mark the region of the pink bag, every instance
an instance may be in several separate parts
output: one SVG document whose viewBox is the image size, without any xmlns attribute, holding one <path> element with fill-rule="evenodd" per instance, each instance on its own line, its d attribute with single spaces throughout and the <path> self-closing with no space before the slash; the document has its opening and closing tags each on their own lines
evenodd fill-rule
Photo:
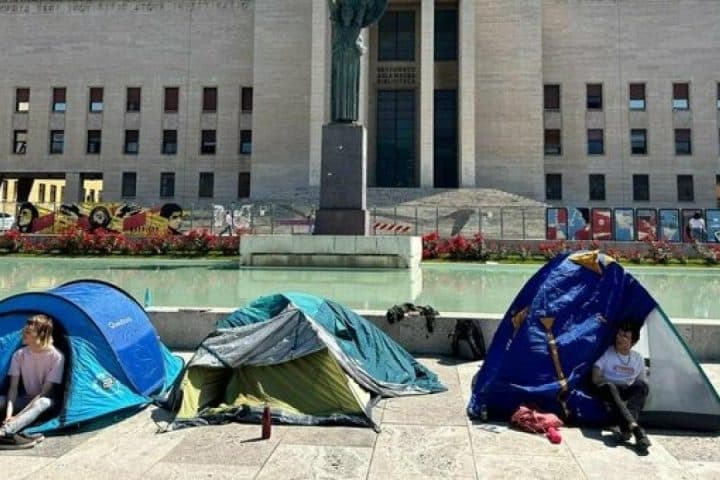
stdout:
<svg viewBox="0 0 720 480">
<path fill-rule="evenodd" d="M 545 434 L 552 443 L 560 443 L 562 439 L 558 430 L 559 427 L 563 426 L 563 422 L 554 414 L 550 413 L 541 413 L 522 404 L 511 417 L 511 424 L 524 431 L 532 433 L 540 433 Z"/>
</svg>

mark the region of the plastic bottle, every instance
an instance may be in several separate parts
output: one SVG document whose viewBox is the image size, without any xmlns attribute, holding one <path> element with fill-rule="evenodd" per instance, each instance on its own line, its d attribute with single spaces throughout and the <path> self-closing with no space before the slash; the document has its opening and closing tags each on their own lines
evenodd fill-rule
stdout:
<svg viewBox="0 0 720 480">
<path fill-rule="evenodd" d="M 267 405 L 265 405 L 263 410 L 262 419 L 262 430 L 261 439 L 269 439 L 271 436 L 271 416 L 270 407 Z"/>
</svg>

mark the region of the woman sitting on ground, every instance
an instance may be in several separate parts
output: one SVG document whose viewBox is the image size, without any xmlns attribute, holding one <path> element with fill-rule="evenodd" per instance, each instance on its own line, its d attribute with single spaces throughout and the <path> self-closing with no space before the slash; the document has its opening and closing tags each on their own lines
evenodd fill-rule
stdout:
<svg viewBox="0 0 720 480">
<path fill-rule="evenodd" d="M 51 408 L 60 398 L 59 385 L 63 382 L 64 356 L 53 344 L 53 324 L 51 319 L 44 315 L 34 315 L 28 319 L 22 333 L 23 346 L 13 354 L 8 372 L 9 386 L 7 396 L 0 396 L 0 416 L 4 407 L 4 419 L 0 425 L 0 448 L 30 448 L 43 438 L 39 435 L 28 435 L 20 432 L 39 418 L 41 414 Z"/>
<path fill-rule="evenodd" d="M 642 427 L 638 423 L 639 416 L 649 392 L 645 369 L 645 364 L 642 355 L 631 348 L 639 341 L 640 333 L 639 328 L 629 324 L 623 324 L 618 328 L 614 343 L 595 363 L 592 372 L 592 381 L 597 387 L 598 394 L 610 407 L 613 415 L 619 426 L 621 435 L 626 442 L 633 434 L 636 440 L 636 448 L 642 451 L 647 450 L 651 443 Z"/>
</svg>

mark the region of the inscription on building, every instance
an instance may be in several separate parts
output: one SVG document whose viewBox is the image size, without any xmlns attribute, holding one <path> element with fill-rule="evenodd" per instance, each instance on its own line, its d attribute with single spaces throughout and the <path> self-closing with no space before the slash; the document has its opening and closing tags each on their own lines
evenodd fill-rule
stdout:
<svg viewBox="0 0 720 480">
<path fill-rule="evenodd" d="M 379 65 L 377 68 L 377 79 L 376 79 L 378 87 L 395 87 L 399 88 L 406 87 L 414 87 L 416 84 L 416 67 L 411 65 L 410 66 L 388 65 Z"/>
<path fill-rule="evenodd" d="M 252 2 L 251 0 L 127 0 L 105 1 L 79 1 L 53 2 L 38 0 L 22 0 L 14 1 L 6 0 L 0 2 L 0 15 L 27 14 L 38 14 L 42 15 L 55 14 L 65 14 L 78 15 L 96 13 L 119 13 L 123 12 L 130 13 L 149 13 L 166 10 L 197 10 L 205 8 L 226 9 L 247 9 Z"/>
</svg>

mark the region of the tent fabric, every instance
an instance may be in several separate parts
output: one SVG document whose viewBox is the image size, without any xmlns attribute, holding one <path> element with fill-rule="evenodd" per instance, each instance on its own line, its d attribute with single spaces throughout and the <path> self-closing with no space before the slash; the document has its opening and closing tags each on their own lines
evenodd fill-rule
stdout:
<svg viewBox="0 0 720 480">
<path fill-rule="evenodd" d="M 506 313 L 494 337 L 483 365 L 476 376 L 468 408 L 470 417 L 479 417 L 484 405 L 490 416 L 507 419 L 522 404 L 532 404 L 545 411 L 552 412 L 575 424 L 604 424 L 610 420 L 606 406 L 593 396 L 590 376 L 593 364 L 613 343 L 616 330 L 620 324 L 629 322 L 642 327 L 640 341 L 635 348 L 643 354 L 649 367 L 650 394 L 640 420 L 648 426 L 720 430 L 720 398 L 662 309 L 638 281 L 610 257 L 599 252 L 577 252 L 558 257 L 539 270 L 524 286 Z"/>
<path fill-rule="evenodd" d="M 56 414 L 41 424 L 27 430 L 33 432 L 48 432 L 79 424 L 112 413 L 146 405 L 152 401 L 152 397 L 166 391 L 172 386 L 182 369 L 182 360 L 172 355 L 161 342 L 145 311 L 130 295 L 111 284 L 94 280 L 81 280 L 69 283 L 45 292 L 29 292 L 7 298 L 0 302 L 0 377 L 5 380 L 12 355 L 21 345 L 21 331 L 29 315 L 43 313 L 54 319 L 54 334 L 56 345 L 66 356 L 64 399 Z"/>
<path fill-rule="evenodd" d="M 349 424 L 375 426 L 371 416 L 372 407 L 380 395 L 385 397 L 431 393 L 446 390 L 435 375 L 420 364 L 403 349 L 369 322 L 343 306 L 327 300 L 303 294 L 279 294 L 261 298 L 219 322 L 216 330 L 204 340 L 189 363 L 183 381 L 176 390 L 175 400 L 179 410 L 172 428 L 230 421 L 259 421 L 264 405 L 269 406 L 275 421 L 297 424 Z"/>
</svg>

